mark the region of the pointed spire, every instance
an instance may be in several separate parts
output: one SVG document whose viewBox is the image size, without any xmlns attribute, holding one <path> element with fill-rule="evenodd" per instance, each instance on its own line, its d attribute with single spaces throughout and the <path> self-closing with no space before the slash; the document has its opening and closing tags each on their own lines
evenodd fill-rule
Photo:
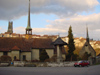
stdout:
<svg viewBox="0 0 100 75">
<path fill-rule="evenodd" d="M 88 31 L 88 27 L 86 29 L 87 31 L 87 35 L 86 40 L 89 44 L 89 36 Z"/>
<path fill-rule="evenodd" d="M 28 15 L 28 22 L 26 30 L 26 34 L 31 35 L 32 35 L 32 29 L 30 23 L 30 0 L 29 0 L 29 4 Z"/>
<path fill-rule="evenodd" d="M 26 30 L 27 29 L 32 29 L 30 23 L 30 0 L 29 0 L 29 4 L 28 15 L 28 22 Z"/>
</svg>

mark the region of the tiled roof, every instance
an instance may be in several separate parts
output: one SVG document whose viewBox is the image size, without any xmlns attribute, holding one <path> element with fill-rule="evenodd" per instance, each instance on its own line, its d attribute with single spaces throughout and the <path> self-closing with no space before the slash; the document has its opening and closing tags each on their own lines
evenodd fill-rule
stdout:
<svg viewBox="0 0 100 75">
<path fill-rule="evenodd" d="M 55 45 L 67 45 L 67 43 L 63 41 L 59 36 L 53 43 Z"/>
<path fill-rule="evenodd" d="M 50 48 L 48 49 L 54 48 L 52 44 L 51 46 L 52 40 L 50 39 L 44 39 L 40 38 L 42 39 L 38 38 L 31 39 L 19 38 L 9 38 L 1 37 L 0 40 L 0 51 L 9 51 L 13 49 L 11 48 L 16 48 L 16 47 L 13 46 L 17 46 L 17 48 L 18 49 L 20 49 L 22 51 L 31 51 L 31 48 L 39 48 L 37 49 L 44 48 Z"/>
<path fill-rule="evenodd" d="M 10 50 L 21 50 L 16 46 L 15 46 Z"/>
<path fill-rule="evenodd" d="M 46 49 L 50 48 L 51 49 L 55 47 L 51 44 L 52 42 L 52 40 L 48 38 L 37 38 L 33 39 L 32 49 L 33 48 L 48 48 Z"/>
</svg>

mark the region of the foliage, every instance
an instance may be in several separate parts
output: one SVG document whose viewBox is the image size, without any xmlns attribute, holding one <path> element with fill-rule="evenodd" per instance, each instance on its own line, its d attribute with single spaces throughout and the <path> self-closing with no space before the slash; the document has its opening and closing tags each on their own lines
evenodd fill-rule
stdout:
<svg viewBox="0 0 100 75">
<path fill-rule="evenodd" d="M 50 59 L 46 59 L 45 62 L 56 62 L 57 60 L 57 54 L 54 54 Z"/>
<path fill-rule="evenodd" d="M 68 33 L 68 40 L 69 38 L 68 43 L 68 48 L 69 48 L 68 52 L 70 56 L 70 60 L 72 61 L 72 56 L 74 55 L 73 51 L 75 50 L 74 39 L 73 38 L 72 27 L 70 25 Z"/>
<path fill-rule="evenodd" d="M 77 61 L 79 56 L 77 54 L 73 54 L 72 59 L 72 61 Z M 66 61 L 70 61 L 70 59 L 71 55 L 69 54 L 67 54 L 66 57 Z"/>
<path fill-rule="evenodd" d="M 35 60 L 30 61 L 32 62 L 39 62 L 39 60 L 35 59 Z"/>
<path fill-rule="evenodd" d="M 12 60 L 10 56 L 4 55 L 2 56 L 1 57 L 1 62 L 10 62 Z"/>
<path fill-rule="evenodd" d="M 14 61 L 21 61 L 19 59 L 15 59 Z"/>
<path fill-rule="evenodd" d="M 82 48 L 83 47 L 75 47 L 74 54 L 80 55 L 79 54 L 79 53 Z"/>
<path fill-rule="evenodd" d="M 43 62 L 47 59 L 49 59 L 49 57 L 46 51 L 44 50 L 42 50 L 40 54 L 40 57 L 39 58 L 41 62 Z"/>
</svg>

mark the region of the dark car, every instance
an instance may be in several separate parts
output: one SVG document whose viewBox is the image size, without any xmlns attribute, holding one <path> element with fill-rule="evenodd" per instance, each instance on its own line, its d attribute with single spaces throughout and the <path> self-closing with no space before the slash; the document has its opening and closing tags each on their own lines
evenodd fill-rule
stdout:
<svg viewBox="0 0 100 75">
<path fill-rule="evenodd" d="M 81 67 L 82 65 L 82 67 L 87 66 L 88 67 L 89 66 L 89 62 L 87 61 L 79 61 L 75 63 L 74 66 L 77 67 L 77 66 Z"/>
</svg>

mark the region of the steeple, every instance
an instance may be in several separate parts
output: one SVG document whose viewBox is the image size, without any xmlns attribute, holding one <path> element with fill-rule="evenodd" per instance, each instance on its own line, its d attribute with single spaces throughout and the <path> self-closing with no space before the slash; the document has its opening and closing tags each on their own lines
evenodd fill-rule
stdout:
<svg viewBox="0 0 100 75">
<path fill-rule="evenodd" d="M 88 31 L 88 27 L 86 29 L 87 31 L 87 35 L 86 40 L 89 44 L 89 36 Z"/>
<path fill-rule="evenodd" d="M 12 33 L 13 33 L 13 22 L 9 22 L 9 24 L 7 32 Z"/>
<path fill-rule="evenodd" d="M 30 23 L 30 0 L 29 0 L 29 4 L 28 15 L 28 21 L 26 30 L 26 34 L 32 34 L 32 29 Z"/>
</svg>

